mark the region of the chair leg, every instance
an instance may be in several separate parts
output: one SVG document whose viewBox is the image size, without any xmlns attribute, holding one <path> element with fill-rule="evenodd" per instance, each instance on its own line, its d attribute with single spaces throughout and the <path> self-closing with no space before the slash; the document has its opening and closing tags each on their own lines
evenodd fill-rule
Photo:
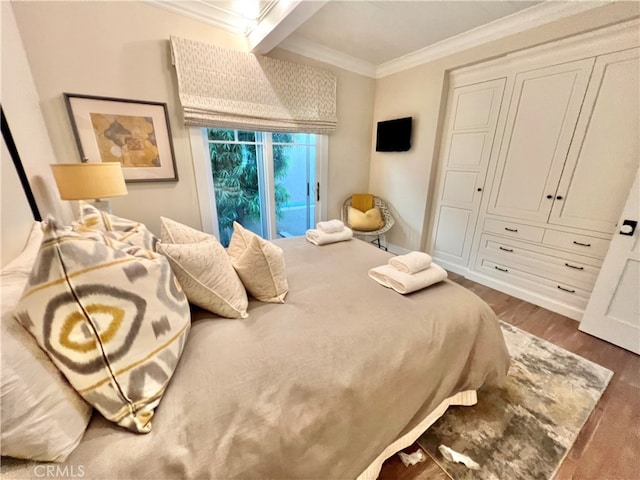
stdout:
<svg viewBox="0 0 640 480">
<path fill-rule="evenodd" d="M 377 246 L 377 247 L 386 251 L 388 251 L 388 249 L 386 245 L 383 245 L 381 244 L 380 235 L 378 235 L 377 238 L 372 241 L 373 244 L 374 242 Z"/>
</svg>

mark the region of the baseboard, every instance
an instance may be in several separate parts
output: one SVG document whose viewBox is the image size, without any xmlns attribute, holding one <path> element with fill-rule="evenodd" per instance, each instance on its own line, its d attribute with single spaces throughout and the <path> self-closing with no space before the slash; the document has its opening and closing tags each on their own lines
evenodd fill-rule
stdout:
<svg viewBox="0 0 640 480">
<path fill-rule="evenodd" d="M 468 279 L 512 296 L 531 303 L 560 314 L 579 322 L 582 318 L 584 311 L 578 308 L 549 298 L 513 285 L 501 281 L 473 271 L 465 267 L 453 264 L 441 259 L 435 259 L 434 261 L 447 270 L 463 276 Z"/>
<path fill-rule="evenodd" d="M 410 250 L 404 248 L 397 245 L 391 243 L 387 243 L 386 245 L 389 252 L 394 254 L 397 255 L 401 255 L 406 254 L 410 252 Z"/>
</svg>

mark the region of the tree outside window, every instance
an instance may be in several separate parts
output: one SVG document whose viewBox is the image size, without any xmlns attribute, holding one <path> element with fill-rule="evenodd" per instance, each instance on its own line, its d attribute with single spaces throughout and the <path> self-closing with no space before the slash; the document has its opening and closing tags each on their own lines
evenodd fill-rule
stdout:
<svg viewBox="0 0 640 480">
<path fill-rule="evenodd" d="M 254 132 L 214 129 L 207 129 L 207 136 L 209 140 L 209 149 L 216 199 L 216 204 L 221 241 L 223 245 L 228 245 L 235 221 L 249 228 L 252 224 L 259 227 L 261 220 L 261 201 L 259 185 L 258 155 L 262 155 L 263 144 L 260 140 L 261 135 Z M 290 200 L 290 195 L 281 181 L 286 175 L 289 168 L 291 145 L 278 144 L 273 147 L 274 188 L 276 217 L 281 218 L 283 206 Z M 292 144 L 293 134 L 285 133 L 272 134 L 273 142 Z"/>
</svg>

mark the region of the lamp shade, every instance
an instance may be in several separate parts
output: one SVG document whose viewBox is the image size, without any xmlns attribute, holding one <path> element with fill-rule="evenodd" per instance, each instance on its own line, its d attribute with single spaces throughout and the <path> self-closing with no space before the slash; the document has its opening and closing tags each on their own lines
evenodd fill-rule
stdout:
<svg viewBox="0 0 640 480">
<path fill-rule="evenodd" d="M 62 164 L 52 164 L 51 166 L 61 199 L 66 200 L 81 200 L 105 198 L 124 195 L 128 193 L 124 179 L 121 164 L 117 162 L 107 162 L 103 163 L 84 163 Z"/>
</svg>

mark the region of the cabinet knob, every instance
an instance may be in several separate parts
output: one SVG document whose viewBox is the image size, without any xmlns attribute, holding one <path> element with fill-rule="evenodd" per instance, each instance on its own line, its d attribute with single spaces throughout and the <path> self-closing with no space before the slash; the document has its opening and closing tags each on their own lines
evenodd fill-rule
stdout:
<svg viewBox="0 0 640 480">
<path fill-rule="evenodd" d="M 562 200 L 563 198 L 563 196 L 559 195 L 557 196 L 556 197 L 557 200 Z"/>
<path fill-rule="evenodd" d="M 478 192 L 481 192 L 482 190 L 481 186 L 480 188 L 479 186 L 477 189 Z"/>
<path fill-rule="evenodd" d="M 547 195 L 546 198 L 548 199 L 552 199 L 553 197 L 553 195 Z"/>
</svg>

